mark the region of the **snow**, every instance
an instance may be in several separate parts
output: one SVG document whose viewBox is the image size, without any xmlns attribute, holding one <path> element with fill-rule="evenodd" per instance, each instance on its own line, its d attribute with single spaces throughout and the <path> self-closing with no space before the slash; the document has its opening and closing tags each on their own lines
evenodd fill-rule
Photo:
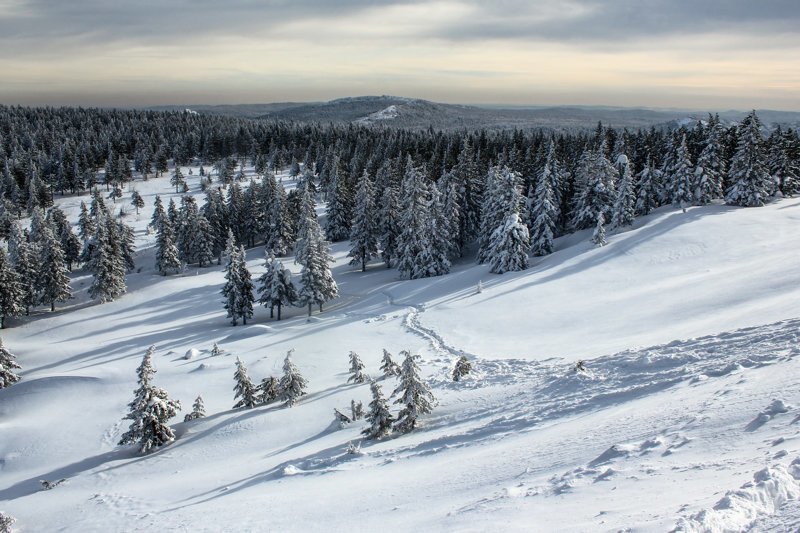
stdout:
<svg viewBox="0 0 800 533">
<path fill-rule="evenodd" d="M 258 308 L 247 326 L 230 327 L 221 303 L 222 267 L 192 268 L 175 277 L 154 272 L 153 236 L 145 231 L 155 194 L 178 199 L 166 176 L 135 184 L 147 207 L 126 219 L 137 230 L 137 272 L 128 275 L 128 294 L 103 306 L 87 301 L 88 275 L 73 273 L 76 298 L 54 313 L 39 310 L 1 334 L 22 367 L 22 382 L 0 391 L 0 510 L 16 518 L 21 531 L 220 530 L 334 531 L 382 528 L 398 530 L 683 531 L 796 530 L 800 520 L 800 315 L 799 199 L 783 199 L 761 208 L 743 209 L 714 205 L 681 211 L 663 207 L 622 232 L 609 232 L 606 247 L 589 244 L 590 230 L 555 240 L 555 254 L 531 260 L 530 269 L 498 276 L 466 257 L 447 276 L 408 281 L 374 261 L 365 273 L 347 263 L 348 242 L 335 244 L 333 270 L 341 295 L 307 321 L 305 308 L 284 309 L 283 321 L 270 321 L 268 309 Z M 348 412 L 351 400 L 370 403 L 370 384 L 347 384 L 350 351 L 358 352 L 369 375 L 378 376 L 384 347 L 397 359 L 403 349 L 422 355 L 421 369 L 438 402 L 413 432 L 376 441 L 362 440 L 363 420 L 339 428 L 332 409 Z M 149 345 L 155 345 L 153 383 L 183 403 L 183 413 L 173 420 L 177 441 L 145 457 L 116 444 L 127 425 L 122 421 L 136 386 L 135 370 Z M 292 348 L 292 360 L 308 382 L 307 393 L 290 409 L 278 403 L 252 409 L 232 409 L 236 356 L 244 361 L 253 380 L 282 375 L 284 356 Z M 460 382 L 450 380 L 454 363 L 462 355 L 468 356 L 474 370 Z M 248 250 L 247 263 L 255 278 L 264 271 L 263 249 Z M 199 393 L 208 417 L 180 423 Z M 57 199 L 71 220 L 76 220 L 81 197 Z M 184 175 L 201 204 L 197 173 Z M 396 380 L 381 378 L 384 394 L 396 389 Z M 39 480 L 58 481 L 67 481 L 45 492 Z M 296 274 L 300 268 L 288 257 L 282 263 Z M 577 359 L 585 361 L 586 372 L 573 370 Z M 215 341 L 224 354 L 210 356 Z"/>
<path fill-rule="evenodd" d="M 398 117 L 400 113 L 396 105 L 391 105 L 383 109 L 353 121 L 357 124 L 370 124 L 374 122 L 394 119 Z"/>
</svg>

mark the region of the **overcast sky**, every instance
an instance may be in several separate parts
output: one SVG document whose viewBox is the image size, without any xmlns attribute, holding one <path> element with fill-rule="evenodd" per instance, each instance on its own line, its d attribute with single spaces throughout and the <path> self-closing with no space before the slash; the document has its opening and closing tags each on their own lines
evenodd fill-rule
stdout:
<svg viewBox="0 0 800 533">
<path fill-rule="evenodd" d="M 545 105 L 556 104 L 594 104 L 702 109 L 761 108 L 800 110 L 800 0 L 451 0 L 445 1 L 293 0 L 0 0 L 0 104 L 63 104 L 130 106 L 205 103 L 248 103 L 325 100 L 346 96 L 386 94 L 424 98 L 441 102 Z"/>
</svg>

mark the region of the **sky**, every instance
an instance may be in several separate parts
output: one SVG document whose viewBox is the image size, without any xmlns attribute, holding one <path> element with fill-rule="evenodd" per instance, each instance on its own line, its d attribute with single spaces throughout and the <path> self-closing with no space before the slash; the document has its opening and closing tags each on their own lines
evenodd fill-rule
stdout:
<svg viewBox="0 0 800 533">
<path fill-rule="evenodd" d="M 714 110 L 764 108 L 800 111 L 800 0 L 447 0 L 443 1 L 385 0 L 0 0 L 0 104 L 38 105 L 143 106 L 166 104 L 223 104 L 329 100 L 338 97 L 389 94 L 452 103 L 525 105 L 580 104 Z"/>
</svg>

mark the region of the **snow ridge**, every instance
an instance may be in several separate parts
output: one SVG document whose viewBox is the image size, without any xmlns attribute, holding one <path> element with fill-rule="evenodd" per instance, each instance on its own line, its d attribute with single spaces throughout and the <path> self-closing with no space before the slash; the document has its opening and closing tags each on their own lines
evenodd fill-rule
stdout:
<svg viewBox="0 0 800 533">
<path fill-rule="evenodd" d="M 800 457 L 796 457 L 789 466 L 777 465 L 760 470 L 754 474 L 752 482 L 745 483 L 740 489 L 729 491 L 716 504 L 712 509 L 703 510 L 687 518 L 681 518 L 673 531 L 677 533 L 728 532 L 747 530 L 760 516 L 773 514 L 788 501 L 800 499 Z"/>
</svg>

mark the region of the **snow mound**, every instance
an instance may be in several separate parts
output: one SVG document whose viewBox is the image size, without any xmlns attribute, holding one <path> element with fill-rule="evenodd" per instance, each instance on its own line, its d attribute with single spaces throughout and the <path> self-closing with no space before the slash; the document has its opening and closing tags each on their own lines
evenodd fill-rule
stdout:
<svg viewBox="0 0 800 533">
<path fill-rule="evenodd" d="M 186 360 L 190 360 L 195 358 L 199 356 L 200 355 L 200 351 L 199 350 L 195 348 L 190 348 L 192 349 L 187 350 L 184 356 L 185 361 Z"/>
<path fill-rule="evenodd" d="M 687 533 L 715 531 L 713 532 L 743 531 L 749 528 L 760 516 L 772 514 L 787 502 L 800 499 L 800 456 L 787 467 L 780 465 L 765 468 L 755 473 L 752 481 L 745 484 L 738 490 L 730 491 L 711 509 L 701 511 L 688 518 L 681 518 L 673 531 Z"/>
<path fill-rule="evenodd" d="M 241 327 L 235 332 L 222 339 L 221 342 L 231 342 L 244 339 L 248 339 L 259 335 L 272 333 L 273 329 L 269 326 L 256 324 L 251 326 Z"/>
</svg>

